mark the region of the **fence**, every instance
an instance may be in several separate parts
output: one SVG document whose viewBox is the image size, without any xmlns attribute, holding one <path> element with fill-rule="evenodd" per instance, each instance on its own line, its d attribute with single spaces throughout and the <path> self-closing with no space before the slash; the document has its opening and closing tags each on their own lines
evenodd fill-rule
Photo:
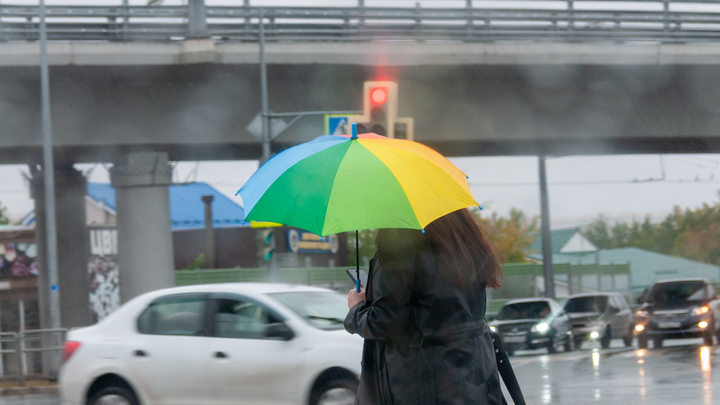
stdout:
<svg viewBox="0 0 720 405">
<path fill-rule="evenodd" d="M 175 271 L 176 286 L 199 284 L 231 282 L 271 282 L 267 268 L 253 268 L 251 269 L 188 270 Z M 274 282 L 297 284 L 317 285 L 334 289 L 350 289 L 353 285 L 346 273 L 347 266 L 340 268 L 302 268 L 280 269 L 278 273 L 278 278 Z"/>
<path fill-rule="evenodd" d="M 628 302 L 632 302 L 632 288 L 630 276 L 630 264 L 587 264 L 557 263 L 553 265 L 556 297 L 560 299 L 573 294 L 588 292 L 619 292 L 625 296 Z M 508 301 L 512 299 L 544 296 L 544 281 L 542 263 L 521 263 L 519 264 L 505 264 L 504 269 L 503 287 L 496 291 L 488 291 L 488 312 L 496 312 Z"/>
<path fill-rule="evenodd" d="M 621 292 L 631 303 L 630 264 L 570 264 L 554 264 L 556 297 L 562 298 L 572 294 L 584 292 Z M 488 313 L 496 312 L 510 299 L 544 296 L 544 282 L 542 265 L 537 263 L 505 264 L 503 287 L 496 291 L 488 290 Z M 175 271 L 176 285 L 181 286 L 186 285 L 231 282 L 270 282 L 267 268 L 249 269 L 193 270 Z M 296 284 L 317 285 L 341 291 L 350 290 L 352 284 L 344 268 L 296 268 L 279 270 L 276 282 Z"/>
<path fill-rule="evenodd" d="M 0 362 L 4 368 L 7 364 L 11 364 L 14 359 L 15 367 L 14 375 L 16 375 L 19 386 L 24 386 L 26 376 L 33 367 L 29 366 L 28 355 L 32 355 L 33 360 L 37 360 L 38 364 L 42 363 L 42 359 L 37 356 L 47 352 L 62 352 L 67 329 L 61 328 L 57 329 L 48 329 L 26 330 L 18 333 L 8 332 L 4 332 L 0 333 Z M 5 355 L 15 355 L 13 360 L 5 363 Z M 5 348 L 6 344 L 10 344 L 12 348 Z M 31 343 L 30 348 L 25 344 Z M 39 368 L 41 372 L 42 367 L 40 364 Z"/>
<path fill-rule="evenodd" d="M 291 42 L 325 41 L 348 42 L 388 40 L 487 42 L 510 41 L 537 42 L 654 42 L 675 43 L 720 41 L 720 10 L 711 7 L 718 2 L 709 0 L 611 0 L 600 2 L 591 0 L 531 1 L 508 2 L 498 9 L 497 2 L 466 1 L 465 7 L 442 7 L 424 8 L 414 1 L 406 1 L 411 7 L 364 7 L 360 1 L 356 7 L 256 7 L 247 2 L 243 5 L 224 7 L 206 6 L 204 0 L 190 0 L 187 6 L 47 6 L 48 36 L 49 40 L 110 41 L 171 41 L 192 38 L 209 38 L 223 42 L 256 42 L 259 36 L 259 16 L 264 15 L 266 41 Z M 37 6 L 3 4 L 0 4 L 0 41 L 36 41 L 39 36 L 39 15 Z"/>
</svg>

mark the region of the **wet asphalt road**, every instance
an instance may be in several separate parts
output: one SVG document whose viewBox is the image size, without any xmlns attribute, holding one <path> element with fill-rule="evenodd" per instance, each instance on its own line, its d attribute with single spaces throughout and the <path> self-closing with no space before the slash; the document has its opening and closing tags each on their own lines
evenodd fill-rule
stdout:
<svg viewBox="0 0 720 405">
<path fill-rule="evenodd" d="M 720 346 L 710 348 L 702 346 L 702 339 L 667 341 L 662 349 L 639 350 L 635 348 L 625 348 L 620 341 L 614 341 L 610 349 L 600 349 L 598 344 L 586 344 L 578 351 L 548 355 L 543 350 L 529 351 L 519 351 L 511 359 L 528 404 L 557 404 L 562 405 L 595 404 L 700 405 L 720 404 Z M 59 405 L 60 401 L 55 396 L 34 395 L 22 397 L 0 397 L 0 405 Z"/>
<path fill-rule="evenodd" d="M 548 355 L 541 350 L 533 351 L 518 351 L 511 360 L 528 404 L 592 404 L 703 405 L 720 404 L 720 347 L 703 347 L 701 339 L 666 341 L 661 349 L 649 349 L 625 348 L 620 340 L 614 341 L 610 349 L 600 349 L 598 343 L 591 344 L 587 343 L 578 351 Z"/>
</svg>

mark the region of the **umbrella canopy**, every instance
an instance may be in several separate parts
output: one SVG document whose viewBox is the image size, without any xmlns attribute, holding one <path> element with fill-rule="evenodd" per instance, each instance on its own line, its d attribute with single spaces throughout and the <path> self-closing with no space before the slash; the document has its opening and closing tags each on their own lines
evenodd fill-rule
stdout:
<svg viewBox="0 0 720 405">
<path fill-rule="evenodd" d="M 271 221 L 307 230 L 321 236 L 360 229 L 402 228 L 421 229 L 434 220 L 448 213 L 464 208 L 478 205 L 471 193 L 464 173 L 436 151 L 421 144 L 407 140 L 389 138 L 371 133 L 352 138 L 348 136 L 322 136 L 310 142 L 293 147 L 277 155 L 264 164 L 238 192 L 242 198 L 246 215 L 245 220 Z"/>
</svg>

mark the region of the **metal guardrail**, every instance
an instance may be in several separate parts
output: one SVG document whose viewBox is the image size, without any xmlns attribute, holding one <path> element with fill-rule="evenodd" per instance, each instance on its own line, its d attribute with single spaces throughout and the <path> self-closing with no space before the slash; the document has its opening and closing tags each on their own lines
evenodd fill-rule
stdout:
<svg viewBox="0 0 720 405">
<path fill-rule="evenodd" d="M 63 336 L 58 341 L 62 343 L 65 339 L 65 335 L 68 330 L 64 328 L 59 328 L 55 329 L 39 329 L 22 331 L 18 333 L 8 332 L 0 332 L 0 355 L 5 354 L 16 354 L 18 383 L 21 387 L 25 385 L 25 355 L 29 353 L 33 353 L 53 351 L 63 351 L 63 344 L 46 347 L 42 347 L 42 336 L 46 334 L 60 334 Z M 25 348 L 25 343 L 30 341 L 41 341 L 41 347 L 29 348 Z M 2 349 L 2 343 L 14 343 L 14 349 Z"/>
<path fill-rule="evenodd" d="M 517 7 L 494 8 L 479 1 L 468 1 L 464 8 L 423 8 L 418 5 L 411 7 L 263 7 L 266 41 L 292 42 L 430 41 L 489 42 L 511 41 L 534 42 L 655 42 L 671 43 L 702 42 L 720 42 L 720 8 L 713 11 L 691 11 L 703 6 L 718 5 L 718 1 L 704 0 L 604 0 L 602 4 L 618 4 L 610 9 L 587 9 L 598 2 L 589 0 L 544 1 L 534 8 L 526 5 L 532 1 L 513 2 Z M 189 6 L 47 6 L 48 36 L 50 40 L 94 41 L 176 41 L 191 38 L 210 38 L 222 42 L 258 42 L 260 7 L 245 5 L 230 7 L 206 6 L 203 0 L 189 0 Z M 38 7 L 5 4 L 0 5 L 0 41 L 37 41 L 39 36 Z"/>
</svg>

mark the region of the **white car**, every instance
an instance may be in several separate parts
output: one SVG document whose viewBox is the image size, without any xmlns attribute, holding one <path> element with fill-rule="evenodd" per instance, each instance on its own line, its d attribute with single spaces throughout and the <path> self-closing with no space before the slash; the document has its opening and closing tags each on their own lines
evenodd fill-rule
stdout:
<svg viewBox="0 0 720 405">
<path fill-rule="evenodd" d="M 346 296 L 330 290 L 307 286 L 251 283 L 232 283 L 181 287 L 155 291 L 134 298 L 98 324 L 68 332 L 65 345 L 64 362 L 59 379 L 62 403 L 66 405 L 88 405 L 271 404 L 324 405 L 354 403 L 361 363 L 362 339 L 346 332 L 342 324 L 348 311 Z"/>
</svg>

